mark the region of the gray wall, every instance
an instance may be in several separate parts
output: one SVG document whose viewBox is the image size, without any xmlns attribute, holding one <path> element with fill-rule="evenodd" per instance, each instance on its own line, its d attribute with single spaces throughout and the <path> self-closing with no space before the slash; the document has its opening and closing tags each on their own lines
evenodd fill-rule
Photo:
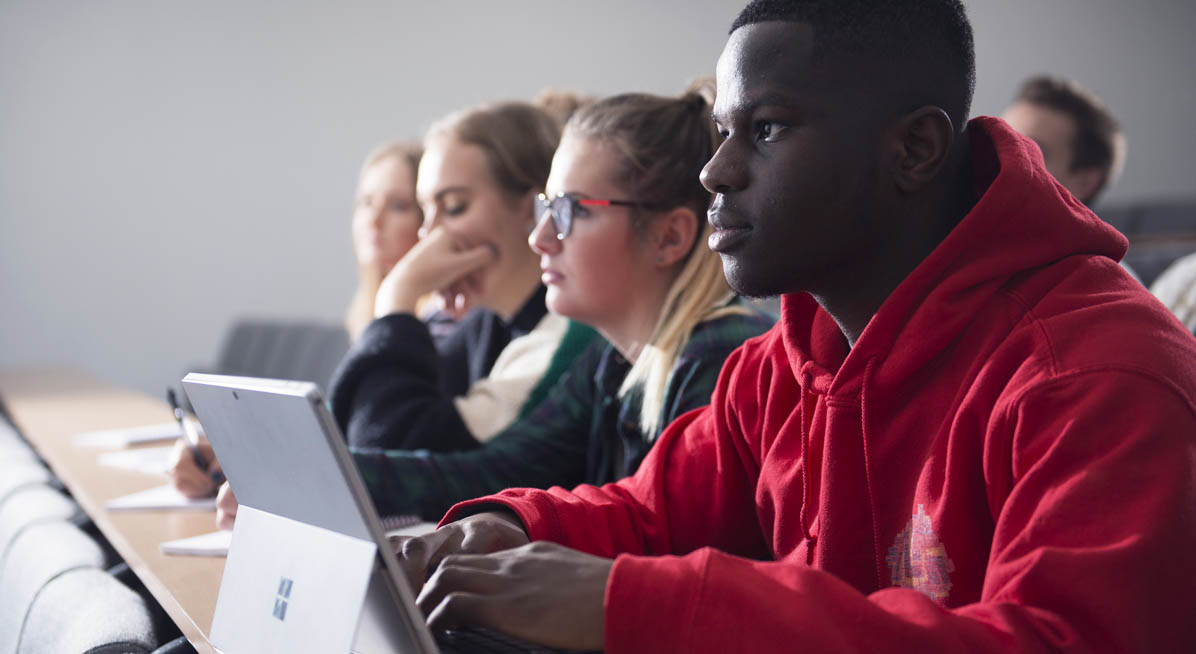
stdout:
<svg viewBox="0 0 1196 654">
<path fill-rule="evenodd" d="M 420 136 L 431 120 L 447 111 L 492 98 L 526 98 L 548 85 L 602 94 L 627 90 L 677 92 L 694 76 L 711 70 L 739 0 L 447 2 L 416 6 L 381 2 L 330 3 L 0 0 L 0 365 L 66 363 L 156 394 L 190 364 L 212 360 L 229 321 L 245 315 L 339 320 L 355 281 L 348 230 L 350 196 L 361 157 L 380 139 Z M 1195 58 L 1196 5 L 1180 0 L 973 0 L 968 3 L 977 32 L 979 69 L 976 113 L 998 113 L 1023 76 L 1043 70 L 1073 76 L 1103 95 L 1126 123 L 1131 147 L 1126 175 L 1106 200 L 1110 203 L 1193 196 L 1189 155 L 1196 147 L 1188 115 L 1196 100 L 1190 67 Z"/>
</svg>

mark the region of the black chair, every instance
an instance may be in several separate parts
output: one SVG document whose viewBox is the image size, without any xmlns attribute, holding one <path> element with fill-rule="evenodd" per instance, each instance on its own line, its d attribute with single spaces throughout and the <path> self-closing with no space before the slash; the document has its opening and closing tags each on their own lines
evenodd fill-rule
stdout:
<svg viewBox="0 0 1196 654">
<path fill-rule="evenodd" d="M 326 387 L 339 363 L 349 349 L 349 337 L 343 326 L 306 321 L 286 321 L 246 319 L 235 322 L 227 333 L 214 366 L 196 366 L 187 371 L 311 381 Z"/>
</svg>

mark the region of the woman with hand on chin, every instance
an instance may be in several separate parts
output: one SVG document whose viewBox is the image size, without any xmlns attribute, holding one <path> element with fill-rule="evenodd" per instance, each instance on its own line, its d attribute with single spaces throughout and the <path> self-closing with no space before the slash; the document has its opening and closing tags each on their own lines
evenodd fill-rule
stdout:
<svg viewBox="0 0 1196 654">
<path fill-rule="evenodd" d="M 417 175 L 417 197 L 424 216 L 421 239 L 384 276 L 372 304 L 376 318 L 367 325 L 340 365 L 328 392 L 333 412 L 350 445 L 449 451 L 474 448 L 518 418 L 526 407 L 535 403 L 595 336 L 593 330 L 547 313 L 536 255 L 527 248 L 527 236 L 533 227 L 533 203 L 544 187 L 561 129 L 558 121 L 529 103 L 509 102 L 483 106 L 449 115 L 430 128 Z M 434 339 L 428 325 L 415 314 L 419 299 L 437 293 L 461 320 L 448 336 Z M 226 484 L 219 496 L 221 526 L 230 526 L 237 507 Z"/>
<path fill-rule="evenodd" d="M 705 96 L 693 91 L 677 99 L 635 94 L 613 97 L 577 111 L 567 125 L 543 195 L 535 200 L 536 227 L 527 240 L 537 256 L 551 311 L 594 326 L 609 342 L 593 342 L 532 412 L 477 449 L 436 453 L 357 447 L 351 449 L 381 515 L 414 514 L 433 521 L 456 502 L 515 486 L 545 487 L 610 482 L 633 473 L 663 427 L 684 412 L 707 404 L 724 360 L 742 341 L 765 332 L 773 321 L 735 298 L 724 280 L 720 259 L 705 246 L 709 230 L 705 217 L 710 198 L 697 176 L 719 141 Z M 422 167 L 419 193 L 424 197 Z"/>
<path fill-rule="evenodd" d="M 548 386 L 593 335 L 587 330 L 570 330 L 567 319 L 547 314 L 536 256 L 525 245 L 533 225 L 533 201 L 543 189 L 560 134 L 559 122 L 528 103 L 509 102 L 481 106 L 447 116 L 429 129 L 418 173 L 416 194 L 424 215 L 421 240 L 383 278 L 374 303 L 375 317 L 338 368 L 329 392 L 333 413 L 352 446 L 452 451 L 476 447 L 516 419 L 539 383 Z M 442 296 L 446 309 L 462 320 L 450 336 L 435 345 L 427 327 L 415 314 L 418 299 L 434 292 Z"/>
</svg>

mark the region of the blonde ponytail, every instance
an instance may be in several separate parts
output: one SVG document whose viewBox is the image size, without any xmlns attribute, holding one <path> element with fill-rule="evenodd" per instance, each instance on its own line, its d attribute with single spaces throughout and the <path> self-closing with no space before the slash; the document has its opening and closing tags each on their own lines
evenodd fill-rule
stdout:
<svg viewBox="0 0 1196 654">
<path fill-rule="evenodd" d="M 660 318 L 649 343 L 644 346 L 620 388 L 620 396 L 635 392 L 641 393 L 640 425 L 643 434 L 652 441 L 663 426 L 665 396 L 673 367 L 698 324 L 733 314 L 746 314 L 751 311 L 741 305 L 727 305 L 735 295 L 726 282 L 719 257 L 705 248 L 705 241 L 712 230 L 706 223 L 699 233 L 698 246 L 701 250 L 692 253 L 670 288 L 665 300 Z"/>
</svg>

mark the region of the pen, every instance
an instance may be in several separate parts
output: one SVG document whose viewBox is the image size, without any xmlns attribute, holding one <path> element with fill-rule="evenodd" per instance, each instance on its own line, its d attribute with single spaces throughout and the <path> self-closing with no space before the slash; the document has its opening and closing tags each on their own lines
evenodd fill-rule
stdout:
<svg viewBox="0 0 1196 654">
<path fill-rule="evenodd" d="M 167 387 L 167 399 L 176 420 L 179 424 L 184 442 L 189 450 L 197 467 L 202 471 L 207 471 L 208 465 L 198 449 L 199 443 L 199 436 L 193 424 L 184 413 L 179 404 L 173 388 Z M 225 479 L 221 471 L 210 472 L 210 478 L 216 486 L 222 484 Z"/>
</svg>

